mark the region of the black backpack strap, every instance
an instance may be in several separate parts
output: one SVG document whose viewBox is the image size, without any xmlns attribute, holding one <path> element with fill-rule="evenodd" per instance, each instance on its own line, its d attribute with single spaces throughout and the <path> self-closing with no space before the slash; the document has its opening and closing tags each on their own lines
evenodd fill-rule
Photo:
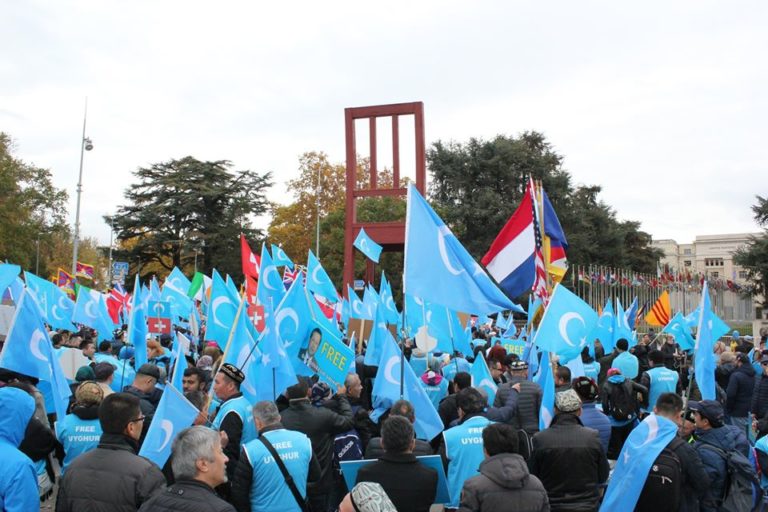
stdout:
<svg viewBox="0 0 768 512">
<path fill-rule="evenodd" d="M 264 435 L 260 435 L 258 438 L 263 444 L 269 452 L 276 463 L 284 478 L 286 483 L 294 497 L 302 512 L 307 512 L 306 502 L 297 488 L 293 478 L 289 473 L 282 460 L 271 443 L 266 439 Z"/>
</svg>

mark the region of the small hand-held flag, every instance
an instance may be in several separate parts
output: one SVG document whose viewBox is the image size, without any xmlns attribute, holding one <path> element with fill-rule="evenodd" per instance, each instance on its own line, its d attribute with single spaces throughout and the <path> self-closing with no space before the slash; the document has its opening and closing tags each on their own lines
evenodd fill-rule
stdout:
<svg viewBox="0 0 768 512">
<path fill-rule="evenodd" d="M 377 263 L 379 262 L 380 255 L 382 251 L 382 247 L 371 239 L 362 227 L 355 240 L 353 245 L 365 255 L 369 259 Z"/>
</svg>

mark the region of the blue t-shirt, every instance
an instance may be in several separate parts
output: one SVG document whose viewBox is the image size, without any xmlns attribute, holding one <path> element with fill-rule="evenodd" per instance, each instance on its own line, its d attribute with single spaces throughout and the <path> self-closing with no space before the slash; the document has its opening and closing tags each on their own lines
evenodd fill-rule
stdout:
<svg viewBox="0 0 768 512">
<path fill-rule="evenodd" d="M 679 378 L 678 373 L 663 366 L 653 368 L 647 371 L 650 378 L 648 401 L 648 406 L 645 412 L 652 412 L 659 397 L 662 393 L 670 392 L 675 393 L 677 389 L 677 385 Z"/>
<path fill-rule="evenodd" d="M 484 459 L 482 433 L 483 429 L 492 422 L 483 416 L 475 416 L 458 425 L 443 432 L 446 456 L 449 462 L 447 479 L 451 499 L 451 503 L 446 505 L 447 508 L 458 508 L 463 484 L 469 478 L 478 475 L 478 468 Z"/>
<path fill-rule="evenodd" d="M 300 509 L 278 466 L 267 449 L 260 440 L 256 439 L 246 443 L 243 447 L 247 458 L 253 469 L 250 492 L 251 512 L 299 511 Z M 310 461 L 312 456 L 312 447 L 309 439 L 304 433 L 283 429 L 266 431 L 262 435 L 274 448 L 286 467 L 302 497 L 306 497 L 306 487 Z"/>
</svg>

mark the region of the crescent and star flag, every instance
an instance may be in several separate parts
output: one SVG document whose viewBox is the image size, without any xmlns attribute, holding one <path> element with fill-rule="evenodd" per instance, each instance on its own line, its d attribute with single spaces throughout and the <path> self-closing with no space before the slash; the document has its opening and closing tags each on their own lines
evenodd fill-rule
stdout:
<svg viewBox="0 0 768 512">
<path fill-rule="evenodd" d="M 542 398 L 539 417 L 539 429 L 543 430 L 549 427 L 554 416 L 555 388 L 554 376 L 550 362 L 549 352 L 545 350 L 541 351 L 541 364 L 534 380 L 542 388 Z"/>
<path fill-rule="evenodd" d="M 549 304 L 545 310 L 536 335 L 533 341 L 541 349 L 549 351 L 559 355 L 563 361 L 567 361 L 578 355 L 587 344 L 588 335 L 598 322 L 597 313 L 585 302 L 562 285 L 556 285 L 550 300 Z"/>
<path fill-rule="evenodd" d="M 651 414 L 632 430 L 621 451 L 606 491 L 600 510 L 602 512 L 634 510 L 652 466 L 659 455 L 674 438 L 678 429 L 674 422 L 666 418 Z"/>
<path fill-rule="evenodd" d="M 271 244 L 271 252 L 273 261 L 276 266 L 284 266 L 289 269 L 293 269 L 294 265 L 291 259 L 287 255 L 281 247 Z"/>
<path fill-rule="evenodd" d="M 54 354 L 52 344 L 49 339 L 46 328 L 39 313 L 40 306 L 36 304 L 33 295 L 24 290 L 18 300 L 9 331 L 0 356 L 0 367 L 47 382 L 49 386 L 40 387 L 44 390 L 51 389 L 52 397 L 58 417 L 64 417 L 71 392 L 59 362 L 58 357 Z"/>
<path fill-rule="evenodd" d="M 261 265 L 260 258 L 252 252 L 248 243 L 243 234 L 240 235 L 241 247 L 241 258 L 243 274 L 250 277 L 258 279 L 260 266 Z"/>
<path fill-rule="evenodd" d="M 269 306 L 270 310 L 275 309 L 284 296 L 286 291 L 282 281 L 282 278 L 266 247 L 263 243 L 261 251 L 261 264 L 259 272 L 261 277 L 259 281 L 257 293 L 258 303 L 262 305 Z"/>
<path fill-rule="evenodd" d="M 588 337 L 588 341 L 592 341 L 597 338 L 605 348 L 606 353 L 610 353 L 614 349 L 616 339 L 614 335 L 614 315 L 612 303 L 612 299 L 609 297 L 604 307 L 594 328 Z"/>
<path fill-rule="evenodd" d="M 694 351 L 694 359 L 695 377 L 703 400 L 716 400 L 714 373 L 715 369 L 715 358 L 713 350 L 715 342 L 730 330 L 728 326 L 712 312 L 707 281 L 702 290 L 702 296 L 699 308 L 699 319 Z"/>
<path fill-rule="evenodd" d="M 139 455 L 152 461 L 160 467 L 164 466 L 170 455 L 173 441 L 182 430 L 192 425 L 199 412 L 197 408 L 183 396 L 183 394 L 172 385 L 165 388 L 141 448 Z"/>
<path fill-rule="evenodd" d="M 330 278 L 310 249 L 308 256 L 306 287 L 308 291 L 312 292 L 324 297 L 330 301 L 337 301 L 338 294 Z"/>
<path fill-rule="evenodd" d="M 661 327 L 665 326 L 670 322 L 671 316 L 671 307 L 669 293 L 665 290 L 656 301 L 649 312 L 646 314 L 645 319 L 649 325 Z"/>
<path fill-rule="evenodd" d="M 101 341 L 107 341 L 112 340 L 113 336 L 112 332 L 115 327 L 108 313 L 105 300 L 103 295 L 97 291 L 84 286 L 80 286 L 72 316 L 72 322 L 85 325 L 94 329 L 98 332 L 98 339 Z"/>
<path fill-rule="evenodd" d="M 633 332 L 628 323 L 626 314 L 622 307 L 620 299 L 617 297 L 617 301 L 616 312 L 614 317 L 615 321 L 614 330 L 614 340 L 625 339 L 628 341 L 630 347 L 636 345 L 636 337 Z"/>
<path fill-rule="evenodd" d="M 682 313 L 681 312 L 677 312 L 667 325 L 662 329 L 662 333 L 672 334 L 682 350 L 688 351 L 693 349 L 695 345 L 695 341 L 693 337 Z"/>
<path fill-rule="evenodd" d="M 378 263 L 382 251 L 382 247 L 371 239 L 365 231 L 364 228 L 361 228 L 353 244 L 360 251 L 369 259 L 377 263 Z"/>
<path fill-rule="evenodd" d="M 503 310 L 515 309 L 514 303 L 501 291 L 484 270 L 472 257 L 416 189 L 413 184 L 409 184 L 407 200 L 406 231 L 404 257 L 404 283 L 403 292 L 411 294 L 429 302 L 442 305 L 454 311 L 481 314 L 488 314 Z"/>
<path fill-rule="evenodd" d="M 54 328 L 72 330 L 73 326 L 71 320 L 74 307 L 74 302 L 69 299 L 64 292 L 53 283 L 28 272 L 24 272 L 25 280 L 28 289 L 33 292 L 43 314 L 43 320 Z"/>
<path fill-rule="evenodd" d="M 143 299 L 143 294 L 138 273 L 136 274 L 134 285 L 132 303 L 129 314 L 127 338 L 128 342 L 135 347 L 134 356 L 136 369 L 148 361 L 146 337 L 147 333 L 146 310 L 146 303 Z"/>
<path fill-rule="evenodd" d="M 397 324 L 401 316 L 395 304 L 390 284 L 387 279 L 383 271 L 382 271 L 380 284 L 379 295 L 380 302 L 384 306 L 386 321 L 390 324 Z"/>
<path fill-rule="evenodd" d="M 297 279 L 293 284 L 275 311 L 275 327 L 281 340 L 284 344 L 284 348 L 297 374 L 304 375 L 311 375 L 298 356 L 300 351 L 308 340 L 311 331 L 312 315 L 302 281 Z"/>
<path fill-rule="evenodd" d="M 18 265 L 4 263 L 0 263 L 0 298 L 5 291 L 11 284 L 19 275 L 21 271 L 21 267 Z"/>
<path fill-rule="evenodd" d="M 390 334 L 387 339 L 383 340 L 380 359 L 378 363 L 379 371 L 374 382 L 373 393 L 373 407 L 380 410 L 388 408 L 396 401 L 402 398 L 407 400 L 413 405 L 415 416 L 414 428 L 419 439 L 431 440 L 443 431 L 443 423 L 434 406 L 421 385 L 410 364 L 401 362 L 402 353 Z M 403 378 L 403 393 L 400 392 L 401 368 L 404 368 Z"/>
<path fill-rule="evenodd" d="M 498 388 L 493 379 L 485 359 L 480 351 L 472 365 L 471 372 L 471 377 L 472 387 L 481 388 L 487 393 L 487 405 L 492 406 L 493 405 Z"/>
<path fill-rule="evenodd" d="M 228 341 L 230 329 L 234 322 L 240 299 L 239 296 L 231 296 L 229 291 L 224 281 L 216 270 L 214 269 L 210 300 L 207 315 L 206 340 L 212 340 L 217 342 L 220 347 L 225 348 Z"/>
</svg>

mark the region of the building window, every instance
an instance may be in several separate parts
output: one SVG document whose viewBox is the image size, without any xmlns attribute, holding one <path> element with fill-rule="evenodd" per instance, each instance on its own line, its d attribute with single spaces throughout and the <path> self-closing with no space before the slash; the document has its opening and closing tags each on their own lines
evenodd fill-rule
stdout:
<svg viewBox="0 0 768 512">
<path fill-rule="evenodd" d="M 747 271 L 743 270 L 738 271 L 738 275 L 739 279 L 743 279 L 741 280 L 747 279 Z"/>
<path fill-rule="evenodd" d="M 686 255 L 690 255 L 692 254 L 692 250 L 690 248 L 686 248 L 683 250 L 683 254 Z"/>
<path fill-rule="evenodd" d="M 710 274 L 712 278 L 719 278 L 719 272 L 711 272 Z"/>
<path fill-rule="evenodd" d="M 720 267 L 724 266 L 724 260 L 721 258 L 706 258 L 705 261 L 705 266 L 710 267 Z"/>
<path fill-rule="evenodd" d="M 685 260 L 684 262 L 684 266 L 689 267 L 690 267 L 692 263 L 691 260 Z"/>
</svg>

